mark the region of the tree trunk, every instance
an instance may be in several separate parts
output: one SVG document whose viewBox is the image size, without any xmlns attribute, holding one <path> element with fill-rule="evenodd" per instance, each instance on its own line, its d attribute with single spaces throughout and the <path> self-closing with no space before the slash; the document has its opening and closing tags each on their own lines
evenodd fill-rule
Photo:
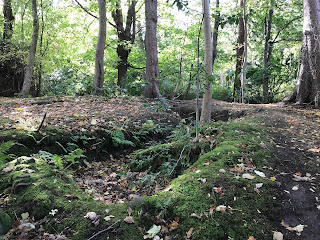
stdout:
<svg viewBox="0 0 320 240">
<path fill-rule="evenodd" d="M 272 49 L 272 43 L 270 42 L 271 32 L 272 23 L 273 13 L 273 9 L 270 9 L 268 15 L 268 22 L 265 18 L 265 38 L 264 57 L 264 65 L 263 84 L 263 95 L 262 99 L 263 103 L 268 103 L 269 101 L 269 71 L 270 61 Z"/>
<path fill-rule="evenodd" d="M 98 39 L 96 47 L 95 60 L 95 69 L 94 82 L 95 94 L 97 95 L 101 95 L 103 91 L 104 79 L 104 52 L 106 40 L 106 20 L 107 22 L 106 13 L 106 4 L 105 0 L 98 0 L 99 14 L 99 32 Z"/>
<path fill-rule="evenodd" d="M 158 71 L 159 73 L 158 66 L 158 61 L 157 38 L 157 0 L 146 0 L 145 3 L 146 33 L 145 39 L 146 49 L 146 80 L 148 84 L 144 87 L 143 95 L 149 98 L 155 98 L 160 97 L 159 88 Z"/>
<path fill-rule="evenodd" d="M 13 24 L 14 18 L 12 10 L 11 0 L 4 0 L 3 3 L 4 24 L 3 33 L 3 39 L 6 40 L 10 40 L 12 36 L 13 32 Z"/>
<path fill-rule="evenodd" d="M 244 57 L 244 50 L 245 34 L 245 30 L 244 19 L 242 15 L 239 19 L 238 28 L 238 34 L 236 52 L 236 66 L 234 82 L 233 99 L 234 102 L 239 102 L 240 98 L 240 86 L 241 88 L 240 74 L 242 70 L 243 63 Z M 244 0 L 239 0 L 239 4 L 242 9 L 244 5 Z"/>
<path fill-rule="evenodd" d="M 26 68 L 24 80 L 22 89 L 21 94 L 23 96 L 30 94 L 30 90 L 33 74 L 33 69 L 35 58 L 36 53 L 37 45 L 39 30 L 39 23 L 37 11 L 37 0 L 32 0 L 32 4 L 33 24 L 33 31 L 31 43 L 29 51 L 29 55 L 28 62 Z"/>
<path fill-rule="evenodd" d="M 244 44 L 243 59 L 241 69 L 240 79 L 241 85 L 241 103 L 244 103 L 244 93 L 246 78 L 247 57 L 248 42 L 247 39 L 247 32 L 246 13 L 246 0 L 243 0 L 243 7 L 242 5 L 243 11 L 243 16 L 244 34 Z"/>
<path fill-rule="evenodd" d="M 118 74 L 118 78 L 117 85 L 122 88 L 126 88 L 127 82 L 127 71 L 129 66 L 128 59 L 129 55 L 131 51 L 131 44 L 133 44 L 135 39 L 136 12 L 135 9 L 136 1 L 132 1 L 130 6 L 129 6 L 127 14 L 127 18 L 125 28 L 124 26 L 122 10 L 120 6 L 120 0 L 116 5 L 117 9 L 112 12 L 112 17 L 115 22 L 115 26 L 117 30 L 118 42 L 117 53 L 119 60 L 117 64 Z"/>
<path fill-rule="evenodd" d="M 212 85 L 211 78 L 213 66 L 212 63 L 212 59 L 213 49 L 211 32 L 210 13 L 210 11 L 209 0 L 204 0 L 202 1 L 203 13 L 203 21 L 204 41 L 205 47 L 204 66 L 206 74 L 205 88 L 204 93 L 201 112 L 200 123 L 201 124 L 209 123 L 211 118 L 212 96 Z"/>
<path fill-rule="evenodd" d="M 187 36 L 188 30 L 188 28 L 185 32 L 184 41 L 183 39 L 182 49 L 180 53 L 179 71 L 178 79 L 175 87 L 172 94 L 171 99 L 174 99 L 178 91 L 180 83 L 181 83 L 182 77 L 182 73 L 183 57 L 183 51 L 185 44 Z"/>
<path fill-rule="evenodd" d="M 314 103 L 316 108 L 320 108 L 320 68 L 319 70 L 320 62 L 320 43 L 319 39 L 320 31 L 320 4 L 319 0 L 304 0 L 304 15 L 303 34 L 301 64 L 297 81 L 296 89 L 295 90 L 289 99 L 285 101 L 291 102 L 295 102 L 299 104 L 308 103 Z"/>
</svg>

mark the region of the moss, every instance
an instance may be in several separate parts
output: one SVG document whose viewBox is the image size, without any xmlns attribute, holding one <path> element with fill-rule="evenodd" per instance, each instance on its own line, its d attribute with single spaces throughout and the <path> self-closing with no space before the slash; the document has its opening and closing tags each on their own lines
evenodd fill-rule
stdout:
<svg viewBox="0 0 320 240">
<path fill-rule="evenodd" d="M 4 235 L 11 229 L 12 221 L 9 215 L 2 211 L 0 211 L 0 238 L 3 234 Z"/>
<path fill-rule="evenodd" d="M 241 161 L 251 160 L 258 169 L 263 167 L 266 159 L 269 159 L 269 153 L 258 144 L 262 141 L 267 142 L 263 137 L 263 130 L 250 124 L 242 123 L 215 123 L 211 125 L 211 129 L 219 129 L 223 134 L 215 138 L 219 141 L 216 148 L 203 154 L 189 169 L 185 170 L 184 174 L 173 180 L 170 184 L 171 189 L 170 192 L 162 192 L 157 196 L 145 198 L 150 216 L 145 219 L 140 219 L 136 224 L 147 231 L 155 221 L 157 215 L 161 215 L 168 222 L 173 221 L 176 216 L 180 218 L 178 229 L 167 234 L 176 239 L 184 239 L 187 231 L 192 227 L 194 231 L 193 239 L 248 239 L 250 235 L 258 239 L 270 239 L 272 232 L 270 220 L 270 209 L 274 209 L 272 195 L 273 187 L 273 183 L 258 177 L 252 180 L 240 178 L 236 179 L 233 174 L 227 172 L 224 174 L 219 173 L 219 169 L 224 169 L 228 170 Z M 220 205 L 224 205 L 229 207 L 225 213 L 214 211 L 210 212 L 210 207 Z M 259 194 L 254 189 L 255 184 L 259 182 L 264 184 L 262 189 Z M 223 187 L 224 191 L 223 196 L 213 191 L 214 187 Z M 190 217 L 191 213 L 202 214 L 202 220 Z M 158 151 L 163 145 L 152 148 L 151 151 Z M 171 145 L 165 145 L 166 149 L 169 153 Z M 143 150 L 139 153 L 145 153 L 149 150 Z M 198 180 L 206 179 L 205 183 Z"/>
<path fill-rule="evenodd" d="M 235 123 L 229 122 L 227 123 L 214 123 L 203 127 L 200 131 L 203 136 L 210 135 L 217 143 L 214 149 L 210 149 L 209 144 L 205 142 L 194 150 L 190 167 L 170 183 L 171 190 L 162 192 L 155 196 L 144 197 L 145 203 L 142 207 L 146 214 L 139 215 L 141 208 L 134 209 L 133 216 L 135 224 L 120 223 L 123 230 L 123 239 L 140 240 L 153 224 L 157 224 L 157 218 L 161 218 L 169 224 L 178 216 L 179 224 L 178 229 L 162 235 L 169 235 L 174 239 L 184 239 L 187 231 L 192 227 L 194 231 L 193 240 L 216 239 L 248 239 L 250 235 L 258 239 L 271 239 L 271 225 L 268 217 L 274 213 L 269 211 L 274 209 L 272 197 L 273 182 L 256 177 L 252 180 L 237 178 L 228 171 L 233 166 L 241 161 L 251 161 L 259 170 L 265 165 L 265 161 L 270 161 L 270 154 L 259 145 L 262 140 L 267 145 L 262 129 L 248 122 Z M 93 230 L 98 231 L 120 219 L 124 219 L 127 215 L 127 204 L 107 205 L 93 200 L 70 182 L 68 177 L 65 173 L 57 172 L 46 162 L 37 158 L 35 163 L 22 164 L 14 160 L 6 165 L 15 165 L 17 171 L 9 173 L 0 172 L 0 190 L 10 189 L 16 178 L 26 167 L 36 170 L 31 175 L 32 185 L 19 194 L 13 195 L 9 211 L 12 216 L 14 211 L 17 215 L 27 211 L 37 220 L 46 217 L 50 220 L 46 227 L 50 231 L 61 231 L 67 227 L 73 229 L 76 233 L 71 239 L 85 239 L 93 235 Z M 192 132 L 187 141 L 176 141 L 135 152 L 137 162 L 141 156 L 151 156 L 150 161 L 158 154 L 160 161 L 171 159 L 177 160 L 186 144 L 192 148 L 195 144 L 191 141 L 193 137 Z M 83 217 L 87 212 L 93 211 L 102 216 L 105 216 L 105 209 L 109 209 L 111 214 L 116 217 L 110 222 L 106 223 L 99 229 L 95 229 L 90 220 Z M 209 210 L 220 204 L 229 207 L 225 213 Z M 257 182 L 264 184 L 259 194 L 253 189 Z M 214 191 L 214 187 L 223 187 L 223 195 Z M 64 195 L 73 193 L 74 199 L 68 200 Z M 53 216 L 48 213 L 54 209 L 58 209 L 57 215 Z M 192 213 L 202 216 L 201 220 L 190 216 Z M 104 239 L 110 233 L 100 234 L 99 239 Z M 54 138 L 44 139 L 42 143 L 51 142 Z M 227 170 L 226 174 L 219 173 L 219 168 Z M 206 152 L 199 157 L 201 147 Z M 55 218 L 62 219 L 61 223 L 56 223 Z M 207 179 L 203 183 L 201 179 Z M 186 151 L 186 155 L 191 153 Z"/>
</svg>

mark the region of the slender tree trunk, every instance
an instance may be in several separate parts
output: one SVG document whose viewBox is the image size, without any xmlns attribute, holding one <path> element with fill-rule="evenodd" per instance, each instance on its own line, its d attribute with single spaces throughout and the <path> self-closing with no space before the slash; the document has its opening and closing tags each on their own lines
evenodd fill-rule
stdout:
<svg viewBox="0 0 320 240">
<path fill-rule="evenodd" d="M 3 33 L 3 39 L 6 40 L 10 40 L 12 36 L 13 32 L 13 24 L 14 18 L 12 10 L 11 0 L 4 0 L 3 3 L 4 24 Z"/>
<path fill-rule="evenodd" d="M 238 30 L 237 46 L 236 51 L 236 58 L 237 56 L 236 62 L 236 66 L 234 82 L 233 99 L 234 102 L 239 102 L 240 91 L 241 83 L 240 78 L 240 74 L 242 69 L 244 57 L 244 50 L 245 34 L 245 30 L 244 19 L 242 15 L 239 19 Z M 244 5 L 244 0 L 239 0 L 239 4 L 242 9 Z"/>
<path fill-rule="evenodd" d="M 117 64 L 118 74 L 118 78 L 117 85 L 122 88 L 126 88 L 127 82 L 127 73 L 129 65 L 128 60 L 129 55 L 131 51 L 131 44 L 133 44 L 135 39 L 136 14 L 135 8 L 137 1 L 132 1 L 128 9 L 126 23 L 124 28 L 123 16 L 121 7 L 120 5 L 120 0 L 117 4 L 117 9 L 112 12 L 112 17 L 115 23 L 115 26 L 117 30 L 118 42 L 117 52 L 119 59 Z"/>
<path fill-rule="evenodd" d="M 241 103 L 244 103 L 244 93 L 246 78 L 247 57 L 248 42 L 247 39 L 247 32 L 246 13 L 246 0 L 243 0 L 243 15 L 244 33 L 244 45 L 243 60 L 241 68 L 240 80 L 241 82 Z"/>
<path fill-rule="evenodd" d="M 155 98 L 160 97 L 159 87 L 159 83 L 158 76 L 159 78 L 158 61 L 157 38 L 157 0 L 145 0 L 145 6 L 146 28 L 146 35 L 145 39 L 146 47 L 146 79 L 149 84 L 146 85 L 143 92 L 143 95 L 149 98 Z"/>
<path fill-rule="evenodd" d="M 270 41 L 272 24 L 273 14 L 273 9 L 270 9 L 268 15 L 268 22 L 266 18 L 265 21 L 265 38 L 264 57 L 264 65 L 263 84 L 263 97 L 262 99 L 263 103 L 268 103 L 269 101 L 269 71 L 270 61 L 272 50 L 272 44 Z"/>
<path fill-rule="evenodd" d="M 296 88 L 290 98 L 285 100 L 289 102 L 295 102 L 299 104 L 308 103 L 314 103 L 316 108 L 320 108 L 320 68 L 319 70 L 320 62 L 320 42 L 319 38 L 320 34 L 320 0 L 304 0 L 304 17 L 303 34 L 301 62 Z"/>
<path fill-rule="evenodd" d="M 191 88 L 192 82 L 193 77 L 194 79 L 195 74 L 193 73 L 194 69 L 194 65 L 192 64 L 191 63 L 189 78 L 188 84 L 185 92 L 183 98 L 185 100 L 187 99 L 189 92 Z"/>
<path fill-rule="evenodd" d="M 212 65 L 212 59 L 213 49 L 211 31 L 210 15 L 210 11 L 209 0 L 204 0 L 202 1 L 203 13 L 204 17 L 203 18 L 204 43 L 205 44 L 204 69 L 205 67 L 206 77 L 205 86 L 203 99 L 200 120 L 200 124 L 210 123 L 211 118 L 212 96 L 212 85 L 211 78 L 213 66 Z"/>
<path fill-rule="evenodd" d="M 99 32 L 98 39 L 96 47 L 95 60 L 95 69 L 94 82 L 95 94 L 97 95 L 101 95 L 103 91 L 104 79 L 104 52 L 106 40 L 106 20 L 107 22 L 106 13 L 106 4 L 105 0 L 98 0 L 99 12 Z"/>
<path fill-rule="evenodd" d="M 26 68 L 24 80 L 22 89 L 21 94 L 23 96 L 30 94 L 30 91 L 33 74 L 33 69 L 35 58 L 37 46 L 38 37 L 39 33 L 39 23 L 37 9 L 37 0 L 32 0 L 32 4 L 33 24 L 33 31 L 31 43 L 29 51 L 29 55 L 28 62 Z"/>
<path fill-rule="evenodd" d="M 174 99 L 176 95 L 179 88 L 180 83 L 182 79 L 182 73 L 183 57 L 183 50 L 187 36 L 188 30 L 188 28 L 185 32 L 185 34 L 183 42 L 182 49 L 180 54 L 179 69 L 179 73 L 177 82 L 174 90 L 173 91 L 171 98 L 172 99 Z"/>
<path fill-rule="evenodd" d="M 216 0 L 216 4 L 215 17 L 214 27 L 212 37 L 213 41 L 212 42 L 213 47 L 212 60 L 212 65 L 214 65 L 216 57 L 217 57 L 217 53 L 218 35 L 219 32 L 218 32 L 220 24 L 220 12 L 219 7 L 220 5 L 219 0 Z"/>
</svg>

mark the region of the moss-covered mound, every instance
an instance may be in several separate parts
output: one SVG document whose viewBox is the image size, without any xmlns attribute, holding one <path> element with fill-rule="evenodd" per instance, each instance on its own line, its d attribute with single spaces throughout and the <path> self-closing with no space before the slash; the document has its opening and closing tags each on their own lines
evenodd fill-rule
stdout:
<svg viewBox="0 0 320 240">
<path fill-rule="evenodd" d="M 164 166 L 179 162 L 179 170 L 182 174 L 171 181 L 167 189 L 154 196 L 144 198 L 143 204 L 133 209 L 128 209 L 128 204 L 108 205 L 93 200 L 91 195 L 78 188 L 72 179 L 72 173 L 58 168 L 47 159 L 40 156 L 19 158 L 2 165 L 0 172 L 0 191 L 12 195 L 6 211 L 14 218 L 27 211 L 35 220 L 41 222 L 47 232 L 56 233 L 63 233 L 74 239 L 87 239 L 95 233 L 107 228 L 115 222 L 120 221 L 116 228 L 101 233 L 94 239 L 128 239 L 133 240 L 147 238 L 153 239 L 154 235 L 168 239 L 248 239 L 251 235 L 258 239 L 272 239 L 270 220 L 275 210 L 272 197 L 273 181 L 262 175 L 256 174 L 254 170 L 264 171 L 263 166 L 270 164 L 270 157 L 267 149 L 268 143 L 264 138 L 262 129 L 258 128 L 254 123 L 246 122 L 228 123 L 214 123 L 199 129 L 199 138 L 195 140 L 195 131 L 185 126 L 174 134 L 168 143 L 134 153 L 134 164 L 147 168 L 150 164 L 153 171 L 163 173 Z M 84 218 L 87 212 L 95 212 L 101 216 L 99 222 L 94 224 L 91 220 Z M 102 219 L 107 215 L 114 215 L 109 222 Z M 170 172 L 174 171 L 178 173 L 176 168 L 169 168 Z M 35 231 L 39 231 L 40 225 L 36 225 Z"/>
</svg>

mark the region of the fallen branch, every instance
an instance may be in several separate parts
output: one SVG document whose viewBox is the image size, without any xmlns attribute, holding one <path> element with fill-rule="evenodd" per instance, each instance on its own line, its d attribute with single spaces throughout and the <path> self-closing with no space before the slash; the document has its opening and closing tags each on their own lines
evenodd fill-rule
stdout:
<svg viewBox="0 0 320 240">
<path fill-rule="evenodd" d="M 115 225 L 121 221 L 121 219 L 120 219 L 114 223 L 107 228 L 103 230 L 100 231 L 89 238 L 88 240 L 91 240 L 102 233 L 107 231 L 111 229 Z"/>
<path fill-rule="evenodd" d="M 47 113 L 45 113 L 41 122 L 37 130 L 35 131 L 38 132 L 39 132 L 42 127 L 46 117 Z"/>
</svg>

